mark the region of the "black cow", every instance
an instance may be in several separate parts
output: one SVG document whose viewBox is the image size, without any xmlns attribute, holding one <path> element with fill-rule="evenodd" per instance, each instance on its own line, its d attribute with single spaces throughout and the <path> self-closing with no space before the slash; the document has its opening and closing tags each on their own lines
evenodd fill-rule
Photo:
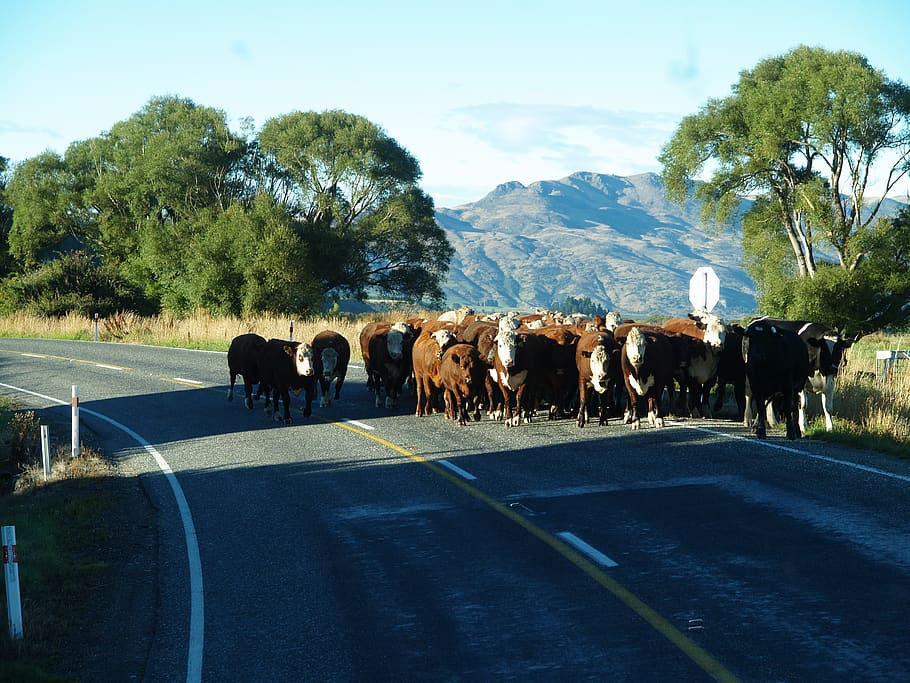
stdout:
<svg viewBox="0 0 910 683">
<path fill-rule="evenodd" d="M 294 342 L 271 338 L 265 345 L 260 356 L 260 371 L 262 382 L 271 389 L 271 397 L 266 393 L 265 412 L 267 416 L 274 414 L 275 421 L 281 421 L 278 411 L 279 397 L 284 403 L 284 423 L 290 423 L 290 391 L 298 392 L 305 391 L 304 417 L 311 415 L 311 406 L 316 386 L 316 378 L 313 359 L 313 348 L 309 343 Z"/>
<path fill-rule="evenodd" d="M 857 340 L 843 338 L 835 330 L 821 323 L 801 320 L 787 320 L 764 317 L 760 319 L 781 328 L 790 330 L 798 334 L 806 345 L 809 357 L 810 369 L 809 377 L 800 392 L 799 401 L 799 424 L 802 434 L 807 431 L 805 408 L 808 390 L 820 396 L 822 409 L 825 419 L 827 431 L 831 431 L 833 427 L 832 413 L 834 400 L 834 381 L 840 366 L 846 364 L 846 350 Z"/>
<path fill-rule="evenodd" d="M 741 325 L 729 324 L 726 330 L 725 345 L 720 354 L 717 371 L 715 400 L 713 408 L 714 412 L 720 412 L 724 402 L 727 384 L 731 384 L 733 388 L 733 394 L 737 409 L 737 420 L 743 419 L 745 409 L 745 365 L 742 354 L 742 342 L 745 330 Z"/>
<path fill-rule="evenodd" d="M 787 438 L 792 440 L 801 436 L 795 413 L 799 393 L 809 376 L 809 356 L 806 345 L 796 332 L 776 325 L 764 319 L 757 319 L 748 325 L 743 335 L 742 349 L 746 372 L 746 396 L 747 400 L 745 422 L 748 427 L 750 402 L 755 405 L 756 421 L 754 432 L 759 439 L 766 438 L 766 412 L 769 403 L 779 396 L 781 416 L 785 421 Z"/>
<path fill-rule="evenodd" d="M 265 338 L 257 334 L 250 333 L 237 336 L 232 340 L 228 351 L 227 358 L 230 377 L 230 386 L 227 397 L 228 401 L 233 401 L 235 384 L 237 375 L 243 376 L 245 399 L 245 404 L 248 409 L 253 410 L 253 398 L 252 389 L 253 385 L 261 382 L 260 369 L 260 356 L 267 342 Z M 262 388 L 261 386 L 256 398 L 261 395 Z"/>
</svg>

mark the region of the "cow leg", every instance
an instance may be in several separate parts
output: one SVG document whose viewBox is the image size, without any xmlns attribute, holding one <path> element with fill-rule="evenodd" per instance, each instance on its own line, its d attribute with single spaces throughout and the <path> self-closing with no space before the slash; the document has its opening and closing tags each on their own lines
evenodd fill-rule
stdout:
<svg viewBox="0 0 910 683">
<path fill-rule="evenodd" d="M 244 377 L 244 383 L 245 405 L 247 409 L 252 410 L 253 408 L 253 402 L 252 395 L 253 391 L 252 382 L 248 381 Z M 233 387 L 231 392 L 233 395 Z"/>
<path fill-rule="evenodd" d="M 661 414 L 660 405 L 660 395 L 655 396 L 648 397 L 648 412 L 649 422 L 657 428 L 661 428 L 665 426 L 664 420 Z"/>
<path fill-rule="evenodd" d="M 305 391 L 304 405 L 303 412 L 304 417 L 309 417 L 312 413 L 312 403 L 314 398 L 314 394 L 319 390 L 315 382 L 312 382 L 312 385 L 307 387 Z"/>
<path fill-rule="evenodd" d="M 340 399 L 341 388 L 344 382 L 346 376 L 345 372 L 341 374 L 337 375 L 335 383 L 334 396 L 335 401 Z"/>
<path fill-rule="evenodd" d="M 587 405 L 588 388 L 582 383 L 579 384 L 579 405 L 576 420 L 577 426 L 582 429 L 585 426 L 587 418 Z"/>
<path fill-rule="evenodd" d="M 766 407 L 764 397 L 753 396 L 752 397 L 752 401 L 755 405 L 756 409 L 754 432 L 757 438 L 761 439 L 765 439 L 767 435 L 766 426 Z"/>
<path fill-rule="evenodd" d="M 820 395 L 822 409 L 825 419 L 826 427 L 826 431 L 833 431 L 833 424 L 832 415 L 834 399 L 834 377 L 830 376 L 826 378 L 825 390 Z"/>
<path fill-rule="evenodd" d="M 227 396 L 227 401 L 232 401 L 234 396 L 234 391 L 236 379 L 237 374 L 232 372 L 230 374 L 230 385 Z"/>
<path fill-rule="evenodd" d="M 329 393 L 330 387 L 330 380 L 326 381 L 323 377 L 319 377 L 319 388 L 321 391 L 320 407 L 326 407 L 330 405 L 331 401 Z"/>
</svg>

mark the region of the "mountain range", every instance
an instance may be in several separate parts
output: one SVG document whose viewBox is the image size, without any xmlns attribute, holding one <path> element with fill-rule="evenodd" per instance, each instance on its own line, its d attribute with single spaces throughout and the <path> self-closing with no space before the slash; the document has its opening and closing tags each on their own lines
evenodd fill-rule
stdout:
<svg viewBox="0 0 910 683">
<path fill-rule="evenodd" d="M 658 175 L 650 173 L 624 177 L 580 171 L 560 180 L 502 184 L 477 202 L 437 210 L 437 217 L 456 252 L 443 288 L 450 306 L 468 305 L 481 310 L 531 310 L 563 302 L 568 297 L 587 297 L 608 310 L 619 310 L 625 317 L 644 318 L 650 315 L 683 315 L 692 309 L 689 299 L 689 280 L 699 267 L 711 266 L 720 280 L 720 300 L 713 310 L 728 320 L 752 314 L 756 309 L 755 286 L 742 267 L 741 231 L 738 224 L 712 234 L 700 225 L 698 205 L 691 203 L 681 207 L 668 201 Z"/>
</svg>

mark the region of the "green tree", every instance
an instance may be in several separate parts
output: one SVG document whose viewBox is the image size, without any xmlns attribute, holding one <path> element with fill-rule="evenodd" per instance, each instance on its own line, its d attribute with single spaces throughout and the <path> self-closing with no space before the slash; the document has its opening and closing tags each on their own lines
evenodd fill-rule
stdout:
<svg viewBox="0 0 910 683">
<path fill-rule="evenodd" d="M 782 234 L 798 277 L 816 277 L 816 246 L 825 245 L 831 247 L 841 268 L 854 271 L 866 258 L 883 199 L 910 170 L 910 89 L 900 81 L 890 80 L 856 53 L 801 46 L 782 56 L 761 61 L 752 71 L 743 71 L 729 98 L 711 100 L 696 114 L 685 117 L 660 155 L 663 181 L 670 199 L 683 204 L 694 188 L 694 197 L 701 202 L 706 221 L 727 224 L 738 212 L 743 196 L 760 196 L 757 206 L 764 235 Z M 885 179 L 883 197 L 870 200 L 865 193 L 874 170 Z M 694 181 L 710 164 L 710 176 L 704 183 Z M 751 255 L 768 265 L 768 261 L 755 251 Z M 752 248 L 765 249 L 757 239 Z"/>
<path fill-rule="evenodd" d="M 362 298 L 368 291 L 416 299 L 423 297 L 442 299 L 441 285 L 453 250 L 436 222 L 432 200 L 416 186 L 421 174 L 417 160 L 371 121 L 359 116 L 335 110 L 323 112 L 298 112 L 268 120 L 258 137 L 261 150 L 259 188 L 266 188 L 276 200 L 286 206 L 312 256 L 313 274 L 325 292 L 334 295 L 344 293 Z"/>
<path fill-rule="evenodd" d="M 9 204 L 7 193 L 9 169 L 9 159 L 0 156 L 0 279 L 12 271 L 14 264 L 8 249 L 9 237 L 12 226 L 13 215 L 12 208 Z"/>
</svg>

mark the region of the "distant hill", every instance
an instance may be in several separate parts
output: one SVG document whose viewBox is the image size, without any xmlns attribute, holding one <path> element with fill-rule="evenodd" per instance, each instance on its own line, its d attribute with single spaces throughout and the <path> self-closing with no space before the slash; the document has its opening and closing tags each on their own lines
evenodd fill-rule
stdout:
<svg viewBox="0 0 910 683">
<path fill-rule="evenodd" d="M 689 279 L 699 266 L 712 266 L 721 282 L 721 300 L 714 311 L 726 318 L 742 317 L 755 311 L 754 285 L 742 268 L 741 234 L 738 228 L 712 236 L 699 226 L 697 206 L 682 208 L 667 201 L 657 174 L 643 174 L 626 177 L 580 172 L 557 181 L 539 181 L 526 186 L 517 182 L 503 183 L 477 202 L 437 210 L 437 218 L 456 251 L 444 289 L 449 305 L 465 304 L 484 308 L 529 310 L 565 300 L 567 296 L 586 297 L 610 310 L 617 309 L 627 317 L 644 317 L 650 314 L 684 314 L 692 308 L 688 300 Z"/>
</svg>

